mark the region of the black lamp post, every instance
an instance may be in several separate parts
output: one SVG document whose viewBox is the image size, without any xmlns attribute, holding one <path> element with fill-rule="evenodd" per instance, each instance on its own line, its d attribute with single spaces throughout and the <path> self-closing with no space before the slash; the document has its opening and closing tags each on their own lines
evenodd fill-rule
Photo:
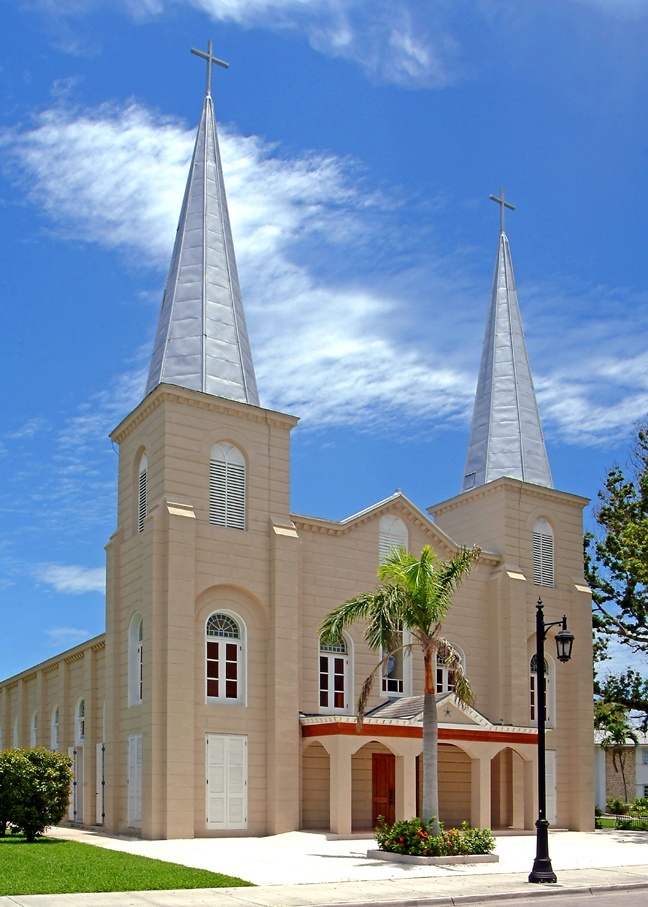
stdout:
<svg viewBox="0 0 648 907">
<path fill-rule="evenodd" d="M 555 626 L 561 625 L 561 629 L 556 635 L 557 657 L 560 662 L 567 662 L 571 658 L 574 636 L 567 628 L 566 615 L 559 621 L 544 623 L 543 601 L 539 598 L 537 603 L 536 622 L 536 640 L 537 644 L 536 659 L 536 693 L 538 740 L 538 790 L 539 816 L 536 822 L 537 836 L 536 856 L 528 881 L 535 883 L 556 883 L 557 879 L 552 867 L 548 847 L 548 830 L 549 824 L 546 818 L 546 781 L 545 774 L 546 766 L 545 743 L 545 704 L 546 700 L 544 643 L 549 629 Z"/>
</svg>

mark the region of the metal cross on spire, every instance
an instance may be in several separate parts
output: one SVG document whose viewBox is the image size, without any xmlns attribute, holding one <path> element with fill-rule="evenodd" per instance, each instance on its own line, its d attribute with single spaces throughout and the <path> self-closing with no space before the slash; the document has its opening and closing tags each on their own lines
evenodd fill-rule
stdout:
<svg viewBox="0 0 648 907">
<path fill-rule="evenodd" d="M 500 205 L 500 227 L 501 233 L 505 233 L 505 207 L 511 210 L 515 210 L 515 207 L 511 204 L 505 201 L 504 194 L 504 189 L 500 187 L 500 198 L 493 195 L 488 196 L 490 199 L 496 202 Z"/>
<path fill-rule="evenodd" d="M 208 43 L 207 54 L 191 47 L 191 52 L 204 59 L 207 60 L 207 71 L 206 94 L 207 96 L 211 96 L 211 84 L 212 64 L 217 64 L 227 69 L 230 64 L 217 58 L 212 55 L 212 43 L 211 39 Z"/>
</svg>

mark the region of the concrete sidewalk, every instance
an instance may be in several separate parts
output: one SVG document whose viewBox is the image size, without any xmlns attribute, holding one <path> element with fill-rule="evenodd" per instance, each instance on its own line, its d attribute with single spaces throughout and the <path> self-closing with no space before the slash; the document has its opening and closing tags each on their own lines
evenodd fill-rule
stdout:
<svg viewBox="0 0 648 907">
<path fill-rule="evenodd" d="M 367 851 L 376 845 L 372 839 L 329 840 L 325 834 L 295 832 L 266 838 L 200 839 L 168 841 L 146 841 L 67 829 L 55 829 L 54 835 L 123 851 L 235 875 L 255 883 L 260 887 L 123 893 L 17 896 L 0 898 L 0 907 L 163 907 L 298 907 L 349 904 L 359 907 L 388 903 L 405 907 L 439 904 L 453 904 L 571 893 L 593 894 L 602 890 L 648 888 L 648 833 L 606 830 L 593 833 L 555 832 L 550 835 L 550 852 L 558 883 L 554 885 L 534 885 L 527 882 L 535 854 L 534 836 L 503 836 L 496 839 L 500 863 L 425 867 L 390 863 L 366 857 Z"/>
</svg>

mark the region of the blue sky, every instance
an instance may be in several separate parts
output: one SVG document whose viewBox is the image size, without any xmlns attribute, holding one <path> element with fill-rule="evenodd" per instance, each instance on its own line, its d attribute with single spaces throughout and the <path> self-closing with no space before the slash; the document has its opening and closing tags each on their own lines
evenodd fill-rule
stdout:
<svg viewBox="0 0 648 907">
<path fill-rule="evenodd" d="M 238 263 L 262 404 L 302 417 L 293 437 L 293 510 L 340 519 L 400 489 L 422 508 L 456 494 L 460 487 L 499 227 L 499 208 L 487 199 L 502 187 L 517 210 L 506 218 L 527 341 L 556 488 L 594 498 L 607 467 L 626 458 L 633 426 L 648 410 L 648 257 L 645 252 L 648 149 L 648 4 L 640 0 L 198 0 L 12 0 L 4 6 L 0 45 L 0 215 L 3 273 L 0 534 L 0 676 L 6 677 L 104 630 L 103 549 L 115 527 L 116 456 L 107 434 L 140 399 L 204 88 L 205 64 L 189 52 L 211 40 L 231 69 L 214 71 L 214 93 Z"/>
</svg>

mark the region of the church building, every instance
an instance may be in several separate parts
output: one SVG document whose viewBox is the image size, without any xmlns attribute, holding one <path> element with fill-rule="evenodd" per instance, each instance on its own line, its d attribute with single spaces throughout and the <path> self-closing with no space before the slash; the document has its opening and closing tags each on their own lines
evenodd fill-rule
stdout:
<svg viewBox="0 0 648 907">
<path fill-rule="evenodd" d="M 504 194 L 500 193 L 501 226 L 463 486 L 455 497 L 422 511 L 399 491 L 340 522 L 293 513 L 290 504 L 290 434 L 298 419 L 260 405 L 235 260 L 211 91 L 212 53 L 209 43 L 207 89 L 159 319 L 144 398 L 110 435 L 119 452 L 117 527 L 107 545 L 106 632 L 0 683 L 0 748 L 43 746 L 70 752 L 75 765 L 69 822 L 152 839 L 274 834 L 299 829 L 323 829 L 342 836 L 372 828 L 379 814 L 393 820 L 418 814 L 422 781 L 422 660 L 417 652 L 391 659 L 374 693 L 361 732 L 356 729 L 355 704 L 363 682 L 380 658 L 364 643 L 362 626 L 353 627 L 336 646 L 322 644 L 317 630 L 326 614 L 344 600 L 375 587 L 377 566 L 391 548 L 402 545 L 417 553 L 428 543 L 442 559 L 476 543 L 483 554 L 456 595 L 444 632 L 461 656 L 476 697 L 474 706 L 462 710 L 454 701 L 452 671 L 437 662 L 440 818 L 449 826 L 466 820 L 479 827 L 533 829 L 537 814 L 536 600 L 542 597 L 548 622 L 566 617 L 576 640 L 571 662 L 557 665 L 550 632 L 545 665 L 548 817 L 554 827 L 591 830 L 594 798 L 590 592 L 583 578 L 583 498 L 553 488 L 519 312 L 508 238 L 504 229 Z"/>
</svg>

